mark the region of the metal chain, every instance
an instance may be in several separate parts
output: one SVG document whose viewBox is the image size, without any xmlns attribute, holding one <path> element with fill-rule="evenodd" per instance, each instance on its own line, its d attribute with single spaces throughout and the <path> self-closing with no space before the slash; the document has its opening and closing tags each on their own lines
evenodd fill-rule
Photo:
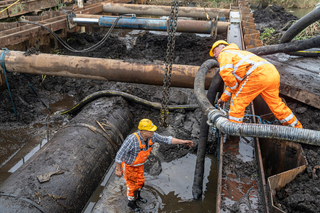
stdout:
<svg viewBox="0 0 320 213">
<path fill-rule="evenodd" d="M 178 12 L 178 6 L 179 2 L 175 0 L 173 0 L 172 3 L 170 16 L 168 22 L 168 39 L 166 56 L 165 69 L 163 84 L 163 94 L 159 120 L 160 126 L 167 127 L 169 126 L 169 117 L 168 119 L 169 112 L 168 107 L 170 91 L 171 80 L 172 66 L 174 57 L 175 41 L 175 34 L 177 26 Z"/>
</svg>

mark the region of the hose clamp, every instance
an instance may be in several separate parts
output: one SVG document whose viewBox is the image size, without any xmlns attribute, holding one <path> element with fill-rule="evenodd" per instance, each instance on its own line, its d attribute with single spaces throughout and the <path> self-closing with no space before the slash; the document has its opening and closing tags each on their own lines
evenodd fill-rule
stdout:
<svg viewBox="0 0 320 213">
<path fill-rule="evenodd" d="M 216 109 L 211 110 L 208 114 L 208 118 L 207 123 L 209 126 L 214 126 L 215 121 L 220 117 L 226 117 L 227 115 L 225 111 L 223 111 L 219 106 L 218 110 Z"/>
</svg>

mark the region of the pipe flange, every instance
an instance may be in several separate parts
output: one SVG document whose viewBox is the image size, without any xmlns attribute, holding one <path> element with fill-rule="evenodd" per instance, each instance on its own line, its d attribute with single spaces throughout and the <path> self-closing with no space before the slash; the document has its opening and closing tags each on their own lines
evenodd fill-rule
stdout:
<svg viewBox="0 0 320 213">
<path fill-rule="evenodd" d="M 207 123 L 209 126 L 213 126 L 214 125 L 216 120 L 220 117 L 225 117 L 225 114 L 219 110 L 215 109 L 211 110 L 208 114 L 208 118 Z"/>
</svg>

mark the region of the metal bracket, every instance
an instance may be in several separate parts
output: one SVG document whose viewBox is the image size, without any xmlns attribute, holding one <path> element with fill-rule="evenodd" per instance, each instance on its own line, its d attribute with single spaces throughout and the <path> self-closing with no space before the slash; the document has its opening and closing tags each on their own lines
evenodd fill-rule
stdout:
<svg viewBox="0 0 320 213">
<path fill-rule="evenodd" d="M 217 15 L 217 17 L 212 19 L 211 24 L 211 30 L 210 35 L 214 38 L 212 39 L 216 39 L 218 27 L 217 24 L 218 26 L 218 21 L 219 17 Z"/>
<path fill-rule="evenodd" d="M 77 16 L 73 13 L 71 13 L 67 15 L 67 22 L 68 30 L 72 30 L 73 28 L 77 26 L 77 24 L 74 24 L 73 21 L 73 17 L 75 17 Z"/>
</svg>

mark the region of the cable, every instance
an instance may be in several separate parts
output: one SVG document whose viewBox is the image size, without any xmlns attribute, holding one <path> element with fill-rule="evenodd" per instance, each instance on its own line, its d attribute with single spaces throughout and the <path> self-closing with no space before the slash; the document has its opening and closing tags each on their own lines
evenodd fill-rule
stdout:
<svg viewBox="0 0 320 213">
<path fill-rule="evenodd" d="M 84 98 L 84 99 L 74 106 L 68 109 L 63 111 L 59 111 L 55 112 L 55 115 L 69 114 L 73 114 L 74 113 L 83 107 L 87 104 L 101 97 L 120 96 L 124 98 L 126 100 L 133 101 L 140 104 L 156 109 L 160 109 L 161 108 L 161 104 L 159 103 L 148 101 L 144 99 L 138 97 L 124 92 L 109 90 L 106 90 L 102 91 L 96 92 Z M 198 105 L 170 105 L 168 106 L 169 110 L 183 109 L 186 110 L 194 110 L 198 108 Z"/>
<path fill-rule="evenodd" d="M 50 111 L 53 113 L 53 111 L 43 102 L 34 89 L 30 83 L 26 75 L 26 74 L 23 73 L 24 76 L 27 81 L 29 86 L 35 95 L 36 97 L 43 105 L 44 106 Z"/>
<path fill-rule="evenodd" d="M 35 207 L 43 213 L 46 213 L 46 211 L 39 205 L 31 200 L 27 198 L 21 197 L 16 196 L 18 195 L 13 194 L 9 194 L 2 192 L 0 192 L 0 196 L 4 196 L 11 197 L 25 201 L 29 203 Z"/>
<path fill-rule="evenodd" d="M 120 18 L 122 18 L 122 16 L 121 16 L 117 18 L 109 29 L 105 36 L 102 39 L 102 40 L 90 47 L 83 50 L 77 50 L 73 48 L 70 46 L 54 32 L 48 28 L 40 24 L 35 22 L 25 21 L 17 21 L 20 23 L 25 23 L 37 25 L 49 31 L 60 43 L 68 50 L 72 52 L 84 53 L 92 51 L 98 48 L 99 47 L 107 40 L 114 28 L 117 24 Z"/>
</svg>

